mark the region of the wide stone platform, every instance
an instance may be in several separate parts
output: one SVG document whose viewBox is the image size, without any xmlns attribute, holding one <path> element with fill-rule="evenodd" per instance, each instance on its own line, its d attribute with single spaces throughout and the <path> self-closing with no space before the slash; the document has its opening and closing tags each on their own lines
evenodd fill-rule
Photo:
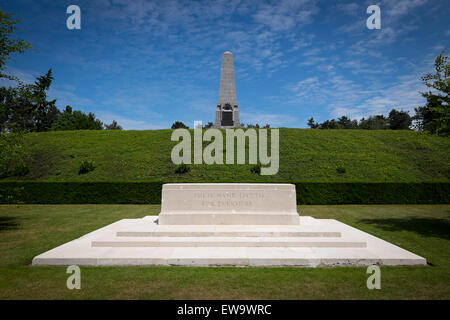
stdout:
<svg viewBox="0 0 450 320">
<path fill-rule="evenodd" d="M 33 259 L 33 265 L 168 265 L 207 266 L 361 266 L 374 264 L 383 265 L 426 265 L 425 259 L 385 241 L 332 219 L 315 219 L 311 217 L 299 217 L 296 211 L 295 186 L 286 184 L 169 184 L 163 186 L 162 205 L 160 216 L 148 216 L 141 219 L 124 219 L 39 255 Z"/>
</svg>

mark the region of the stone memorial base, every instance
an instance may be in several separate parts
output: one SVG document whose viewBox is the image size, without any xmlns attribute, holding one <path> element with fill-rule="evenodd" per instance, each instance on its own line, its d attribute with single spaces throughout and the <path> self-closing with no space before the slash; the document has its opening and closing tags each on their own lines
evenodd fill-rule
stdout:
<svg viewBox="0 0 450 320">
<path fill-rule="evenodd" d="M 426 259 L 364 232 L 332 219 L 315 219 L 311 217 L 300 217 L 296 211 L 295 186 L 286 184 L 167 184 L 163 186 L 161 214 L 157 216 L 148 216 L 141 219 L 124 219 L 39 255 L 33 259 L 32 265 L 88 265 L 92 266 L 113 265 L 173 265 L 196 266 L 302 266 L 309 267 L 332 266 L 403 265 L 426 265 Z"/>
</svg>

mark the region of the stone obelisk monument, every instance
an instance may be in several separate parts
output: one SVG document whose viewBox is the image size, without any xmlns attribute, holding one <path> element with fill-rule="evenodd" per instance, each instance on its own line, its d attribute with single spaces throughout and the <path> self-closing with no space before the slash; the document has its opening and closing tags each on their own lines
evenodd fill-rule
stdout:
<svg viewBox="0 0 450 320">
<path fill-rule="evenodd" d="M 222 54 L 222 61 L 220 82 L 219 97 L 216 111 L 215 128 L 229 128 L 240 127 L 238 104 L 236 96 L 235 79 L 234 73 L 233 56 L 231 52 L 227 51 Z"/>
</svg>

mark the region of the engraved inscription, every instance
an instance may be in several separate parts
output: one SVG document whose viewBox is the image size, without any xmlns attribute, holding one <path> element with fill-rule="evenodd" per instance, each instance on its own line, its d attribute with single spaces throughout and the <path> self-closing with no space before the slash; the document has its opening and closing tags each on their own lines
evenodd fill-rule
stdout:
<svg viewBox="0 0 450 320">
<path fill-rule="evenodd" d="M 198 203 L 201 207 L 206 208 L 228 208 L 233 209 L 248 208 L 253 207 L 254 203 L 265 198 L 264 193 L 260 192 L 237 192 L 233 191 L 227 192 L 212 192 L 195 192 L 193 196 L 194 201 Z"/>
</svg>

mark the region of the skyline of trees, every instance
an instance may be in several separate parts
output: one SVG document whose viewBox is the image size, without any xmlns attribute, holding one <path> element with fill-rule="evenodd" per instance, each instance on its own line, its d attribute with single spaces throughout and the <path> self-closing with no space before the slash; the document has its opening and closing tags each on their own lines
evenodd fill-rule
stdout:
<svg viewBox="0 0 450 320">
<path fill-rule="evenodd" d="M 353 129 L 376 130 L 409 130 L 411 127 L 413 118 L 409 114 L 409 112 L 392 109 L 387 117 L 383 115 L 374 115 L 367 118 L 363 118 L 358 121 L 357 119 L 351 119 L 346 116 L 343 116 L 337 119 L 326 120 L 321 123 L 315 122 L 313 116 L 308 120 L 307 125 L 312 129 Z"/>
</svg>

